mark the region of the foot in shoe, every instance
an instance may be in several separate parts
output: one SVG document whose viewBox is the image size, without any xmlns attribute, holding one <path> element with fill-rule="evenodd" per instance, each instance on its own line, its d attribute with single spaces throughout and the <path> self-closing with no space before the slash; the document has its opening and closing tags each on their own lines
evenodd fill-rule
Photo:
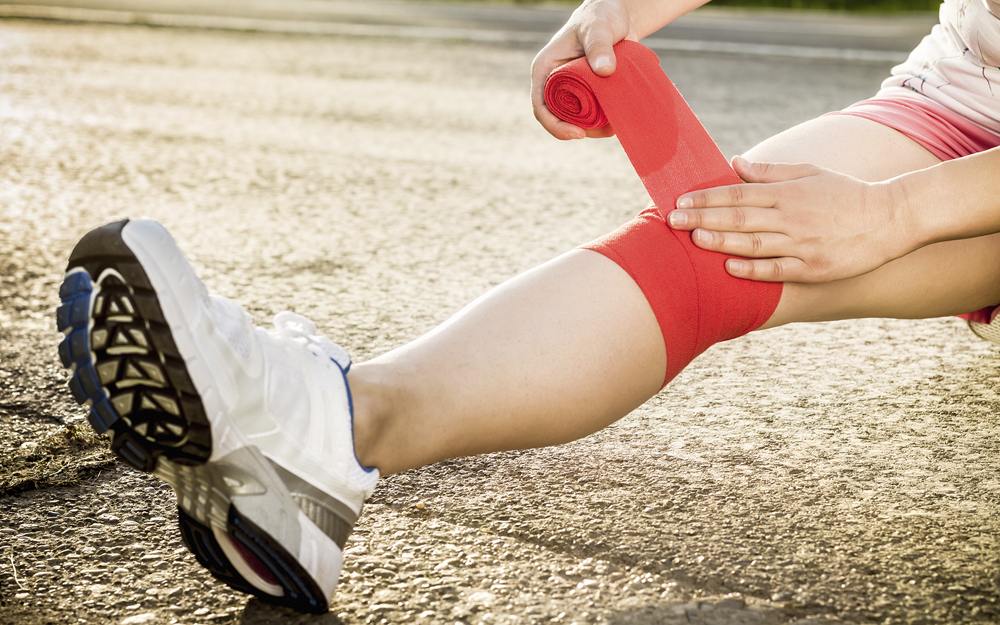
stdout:
<svg viewBox="0 0 1000 625">
<path fill-rule="evenodd" d="M 326 612 L 341 569 L 343 546 L 377 480 L 378 470 L 362 468 L 354 454 L 352 400 L 346 377 L 351 361 L 345 350 L 319 335 L 309 319 L 287 312 L 276 315 L 273 329 L 254 328 L 248 314 L 227 299 L 209 294 L 164 227 L 153 221 L 125 220 L 89 232 L 73 249 L 62 288 L 56 322 L 65 336 L 59 347 L 60 360 L 72 373 L 70 388 L 77 401 L 90 407 L 89 420 L 96 432 L 112 432 L 112 449 L 125 463 L 163 478 L 176 490 L 182 538 L 201 564 L 231 587 L 301 611 Z"/>
</svg>

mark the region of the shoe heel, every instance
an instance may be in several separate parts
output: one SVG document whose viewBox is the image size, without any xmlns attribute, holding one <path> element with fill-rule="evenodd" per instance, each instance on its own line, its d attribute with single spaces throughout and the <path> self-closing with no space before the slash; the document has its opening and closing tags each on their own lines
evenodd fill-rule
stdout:
<svg viewBox="0 0 1000 625">
<path fill-rule="evenodd" d="M 234 589 L 245 593 L 254 594 L 255 590 L 236 570 L 226 555 L 211 529 L 198 521 L 179 507 L 178 512 L 178 523 L 183 543 L 201 565 L 215 577 Z"/>
<path fill-rule="evenodd" d="M 265 602 L 291 608 L 300 612 L 322 614 L 329 611 L 329 602 L 319 587 L 297 561 L 278 543 L 251 521 L 239 513 L 235 506 L 230 506 L 226 530 L 221 542 L 217 533 L 178 507 L 178 519 L 184 545 L 195 555 L 196 560 L 215 577 L 235 590 L 255 595 Z M 259 584 L 272 587 L 271 594 L 251 584 L 239 568 L 245 569 L 247 575 L 257 578 Z"/>
<path fill-rule="evenodd" d="M 90 231 L 74 248 L 60 292 L 61 303 L 56 313 L 57 327 L 66 335 L 58 347 L 61 363 L 72 372 L 69 387 L 77 403 L 91 407 L 87 419 L 98 434 L 113 430 L 112 450 L 126 463 L 145 472 L 153 472 L 161 455 L 181 464 L 200 464 L 207 461 L 211 453 L 211 432 L 204 409 L 165 321 L 156 296 L 140 263 L 122 239 L 121 233 L 127 220 Z"/>
</svg>

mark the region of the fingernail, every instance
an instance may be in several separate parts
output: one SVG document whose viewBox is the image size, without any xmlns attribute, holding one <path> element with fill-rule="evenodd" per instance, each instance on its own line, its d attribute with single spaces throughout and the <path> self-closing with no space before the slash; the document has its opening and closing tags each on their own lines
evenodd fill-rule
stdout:
<svg viewBox="0 0 1000 625">
<path fill-rule="evenodd" d="M 727 261 L 727 269 L 732 273 L 743 273 L 746 269 L 744 261 L 739 260 L 731 259 Z"/>
<path fill-rule="evenodd" d="M 668 214 L 668 221 L 670 226 L 676 228 L 685 226 L 687 222 L 687 215 L 676 211 L 672 211 L 672 212 Z"/>
<path fill-rule="evenodd" d="M 594 70 L 600 69 L 611 64 L 610 58 L 606 56 L 598 57 L 594 63 Z"/>
<path fill-rule="evenodd" d="M 738 155 L 734 157 L 734 161 L 738 164 L 744 166 L 746 166 L 750 164 L 750 160 L 749 162 L 745 157 Z"/>
<path fill-rule="evenodd" d="M 694 237 L 699 241 L 703 243 L 707 243 L 711 242 L 712 238 L 711 233 L 707 231 L 698 229 L 694 233 Z"/>
<path fill-rule="evenodd" d="M 693 207 L 693 200 L 688 197 L 682 197 L 677 200 L 676 207 L 679 209 L 687 209 Z"/>
</svg>

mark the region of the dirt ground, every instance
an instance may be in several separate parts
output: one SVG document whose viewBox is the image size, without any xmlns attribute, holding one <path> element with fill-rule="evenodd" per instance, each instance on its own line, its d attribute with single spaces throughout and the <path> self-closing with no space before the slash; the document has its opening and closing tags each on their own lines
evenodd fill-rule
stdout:
<svg viewBox="0 0 1000 625">
<path fill-rule="evenodd" d="M 154 479 L 115 464 L 64 387 L 53 317 L 63 265 L 74 242 L 91 227 L 122 216 L 151 216 L 166 223 L 212 290 L 243 303 L 261 324 L 286 307 L 306 315 L 361 361 L 416 337 L 495 284 L 609 230 L 645 206 L 645 193 L 615 140 L 557 143 L 532 119 L 525 95 L 532 50 L 425 41 L 334 38 L 5 20 L 0 32 L 0 623 L 526 623 L 983 623 L 1000 621 L 998 353 L 953 319 L 802 324 L 763 332 L 712 348 L 657 397 L 606 431 L 562 447 L 454 460 L 382 480 L 348 546 L 343 579 L 328 616 L 298 616 L 231 592 L 198 567 L 180 543 L 172 492 Z M 728 155 L 787 127 L 872 94 L 888 68 L 884 64 L 677 54 L 661 56 L 664 67 Z"/>
</svg>

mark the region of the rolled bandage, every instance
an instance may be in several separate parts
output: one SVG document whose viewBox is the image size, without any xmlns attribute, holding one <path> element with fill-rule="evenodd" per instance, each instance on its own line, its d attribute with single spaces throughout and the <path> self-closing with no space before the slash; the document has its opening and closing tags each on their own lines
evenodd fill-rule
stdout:
<svg viewBox="0 0 1000 625">
<path fill-rule="evenodd" d="M 561 119 L 588 129 L 611 125 L 655 205 L 615 231 L 581 247 L 601 253 L 619 264 L 635 281 L 647 299 L 659 323 L 668 359 L 664 386 L 691 361 L 714 343 L 739 337 L 763 325 L 774 312 L 782 291 L 782 284 L 749 281 L 730 276 L 723 267 L 728 255 L 703 250 L 692 244 L 690 232 L 672 230 L 666 224 L 665 215 L 675 208 L 677 198 L 688 191 L 742 183 L 723 155 L 659 65 L 657 55 L 639 43 L 623 41 L 614 46 L 618 66 L 610 78 L 594 75 L 584 57 L 556 69 L 545 84 L 545 100 L 549 109 Z"/>
</svg>

